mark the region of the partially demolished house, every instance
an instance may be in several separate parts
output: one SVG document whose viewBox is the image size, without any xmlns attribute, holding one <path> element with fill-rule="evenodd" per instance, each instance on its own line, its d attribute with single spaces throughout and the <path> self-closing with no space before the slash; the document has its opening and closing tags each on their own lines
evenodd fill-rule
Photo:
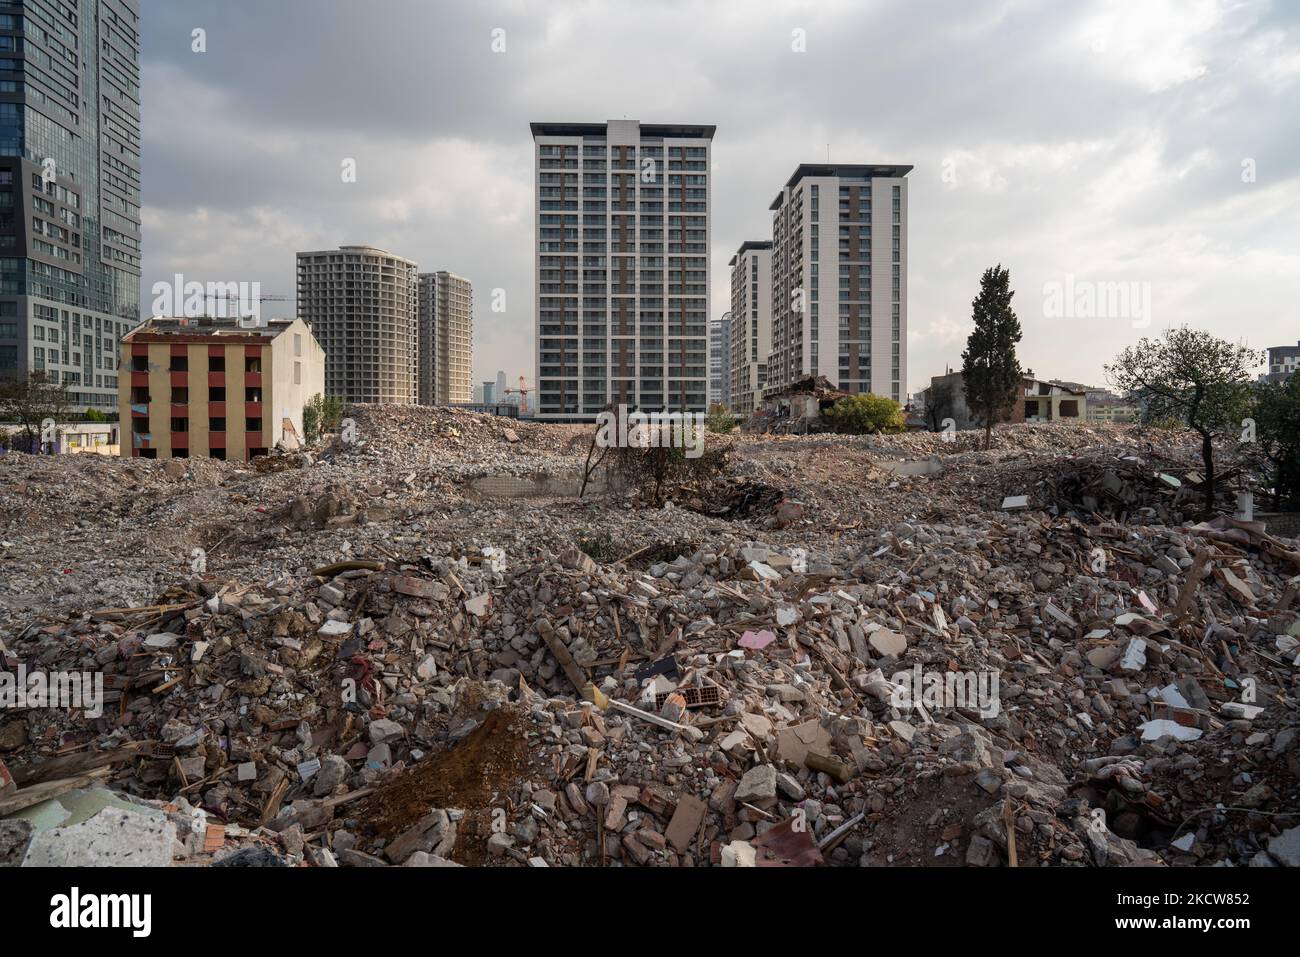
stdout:
<svg viewBox="0 0 1300 957">
<path fill-rule="evenodd" d="M 1023 378 L 1017 400 L 1007 421 L 1014 424 L 1029 422 L 1049 422 L 1061 420 L 1088 421 L 1088 397 L 1086 389 L 1076 389 L 1060 383 L 1037 379 L 1029 375 Z M 932 377 L 930 386 L 917 395 L 917 409 L 932 426 L 940 428 L 944 419 L 952 418 L 958 430 L 982 428 L 982 423 L 975 419 L 966 403 L 964 380 L 960 371 Z"/>
<path fill-rule="evenodd" d="M 761 404 L 748 419 L 745 426 L 747 432 L 801 434 L 815 430 L 819 425 L 823 411 L 850 393 L 837 389 L 824 375 L 809 376 L 788 386 L 771 390 L 765 395 Z"/>
<path fill-rule="evenodd" d="M 281 444 L 297 448 L 303 437 L 303 408 L 316 394 L 323 394 L 325 355 L 310 328 L 300 319 L 278 319 L 263 323 L 230 318 L 152 318 L 127 334 L 121 342 L 120 417 L 124 433 L 120 451 L 123 457 L 158 458 L 204 456 L 216 459 L 247 460 Z"/>
</svg>

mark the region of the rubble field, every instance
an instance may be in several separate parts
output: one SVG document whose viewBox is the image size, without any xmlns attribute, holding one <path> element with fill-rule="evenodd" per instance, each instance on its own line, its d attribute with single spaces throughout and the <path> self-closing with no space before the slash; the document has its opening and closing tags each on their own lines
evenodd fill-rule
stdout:
<svg viewBox="0 0 1300 957">
<path fill-rule="evenodd" d="M 836 436 L 707 435 L 706 449 L 726 450 L 725 474 L 674 490 L 661 508 L 617 482 L 577 495 L 542 494 L 578 484 L 593 432 L 445 409 L 356 407 L 354 440 L 247 462 L 0 456 L 0 651 L 7 673 L 102 680 L 99 708 L 19 705 L 0 710 L 0 864 L 123 863 L 169 866 L 1300 866 L 1300 743 L 1296 705 L 1300 634 L 1300 547 L 1279 522 L 1234 518 L 1237 491 L 1254 475 L 1248 448 L 1218 448 L 1219 500 L 1206 512 L 1198 441 L 1186 433 L 1055 423 L 997 428 L 986 452 L 982 433 Z"/>
</svg>

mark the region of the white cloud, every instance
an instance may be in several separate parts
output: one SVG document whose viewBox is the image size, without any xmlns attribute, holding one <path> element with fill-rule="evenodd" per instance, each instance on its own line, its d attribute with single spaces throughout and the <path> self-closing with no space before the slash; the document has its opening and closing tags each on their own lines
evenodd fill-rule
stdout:
<svg viewBox="0 0 1300 957">
<path fill-rule="evenodd" d="M 1089 382 L 1136 331 L 1122 323 L 1050 323 L 1042 317 L 1041 288 L 1064 277 L 1151 282 L 1156 323 L 1184 322 L 1267 344 L 1294 341 L 1300 271 L 1300 136 L 1293 116 L 1300 44 L 1285 5 L 1205 0 L 1104 0 L 1066 4 L 1011 0 L 939 0 L 922 15 L 909 3 L 593 2 L 578 0 L 431 6 L 422 0 L 386 0 L 386 18 L 362 18 L 343 0 L 287 0 L 258 6 L 173 0 L 146 11 L 143 61 L 145 285 L 179 271 L 197 280 L 260 280 L 266 293 L 294 293 L 294 252 L 364 241 L 467 276 L 475 283 L 476 382 L 504 368 L 512 378 L 533 368 L 533 172 L 528 120 L 632 119 L 716 123 L 711 279 L 715 316 L 730 306 L 728 260 L 741 241 L 770 235 L 769 202 L 799 162 L 835 161 L 910 163 L 909 381 L 914 389 L 959 359 L 980 274 L 997 261 L 1009 266 L 1025 331 L 1021 362 L 1045 374 Z M 209 53 L 188 52 L 193 22 L 209 23 Z M 345 155 L 358 159 L 358 183 L 341 184 L 338 163 Z M 490 53 L 490 29 L 507 28 L 508 53 Z M 509 312 L 489 312 L 491 289 L 507 290 Z M 808 30 L 808 53 L 790 52 L 793 27 Z M 1257 162 L 1258 183 L 1241 182 L 1244 157 Z"/>
</svg>

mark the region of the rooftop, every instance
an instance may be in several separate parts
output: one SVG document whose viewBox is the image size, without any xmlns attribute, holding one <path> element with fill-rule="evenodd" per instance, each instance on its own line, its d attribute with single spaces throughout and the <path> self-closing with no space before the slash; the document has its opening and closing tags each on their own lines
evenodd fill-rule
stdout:
<svg viewBox="0 0 1300 957">
<path fill-rule="evenodd" d="M 200 317 L 196 318 L 178 317 L 154 317 L 146 320 L 126 334 L 122 339 L 129 340 L 141 337 L 158 338 L 166 337 L 205 338 L 246 338 L 273 339 L 285 331 L 297 319 L 283 318 L 256 321 L 249 317 L 244 319 Z"/>
<path fill-rule="evenodd" d="M 871 164 L 800 164 L 785 184 L 785 189 L 792 189 L 801 180 L 806 177 L 834 177 L 864 180 L 874 178 L 902 178 L 915 168 L 911 165 Z M 784 189 L 773 201 L 769 208 L 774 210 L 780 207 L 785 191 Z"/>
<path fill-rule="evenodd" d="M 608 123 L 531 122 L 530 127 L 533 137 L 544 136 L 579 136 L 604 138 L 608 130 Z M 639 126 L 641 137 L 657 137 L 687 139 L 706 139 L 711 140 L 716 130 L 716 125 L 662 124 L 643 124 Z"/>
<path fill-rule="evenodd" d="M 411 264 L 416 265 L 415 261 L 382 248 L 364 244 L 358 245 L 342 245 L 335 249 L 300 251 L 296 253 L 297 257 L 310 256 L 335 255 L 341 252 L 384 256 Z"/>
<path fill-rule="evenodd" d="M 739 257 L 749 250 L 770 250 L 772 247 L 772 241 L 768 240 L 747 240 L 742 243 L 730 261 L 728 265 L 734 265 Z"/>
</svg>

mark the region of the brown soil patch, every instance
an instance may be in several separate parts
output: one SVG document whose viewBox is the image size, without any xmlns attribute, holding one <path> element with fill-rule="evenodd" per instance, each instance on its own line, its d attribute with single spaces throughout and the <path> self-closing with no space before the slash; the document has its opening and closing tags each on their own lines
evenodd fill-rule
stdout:
<svg viewBox="0 0 1300 957">
<path fill-rule="evenodd" d="M 488 712 L 481 725 L 451 749 L 425 759 L 379 787 L 357 815 L 377 834 L 387 839 L 404 832 L 433 808 L 461 808 L 467 813 L 459 825 L 453 857 L 457 862 L 472 865 L 483 864 L 494 806 L 506 807 L 506 793 L 515 788 L 527 770 L 528 760 L 525 717 L 512 708 L 501 708 Z"/>
<path fill-rule="evenodd" d="M 973 819 L 991 803 L 990 799 L 974 788 L 969 777 L 954 778 L 940 777 L 917 782 L 907 794 L 894 794 L 884 812 L 870 816 L 871 828 L 867 835 L 873 843 L 866 856 L 870 866 L 963 866 L 968 841 L 975 830 Z M 938 858 L 934 856 L 935 847 L 948 842 L 951 848 Z"/>
</svg>

